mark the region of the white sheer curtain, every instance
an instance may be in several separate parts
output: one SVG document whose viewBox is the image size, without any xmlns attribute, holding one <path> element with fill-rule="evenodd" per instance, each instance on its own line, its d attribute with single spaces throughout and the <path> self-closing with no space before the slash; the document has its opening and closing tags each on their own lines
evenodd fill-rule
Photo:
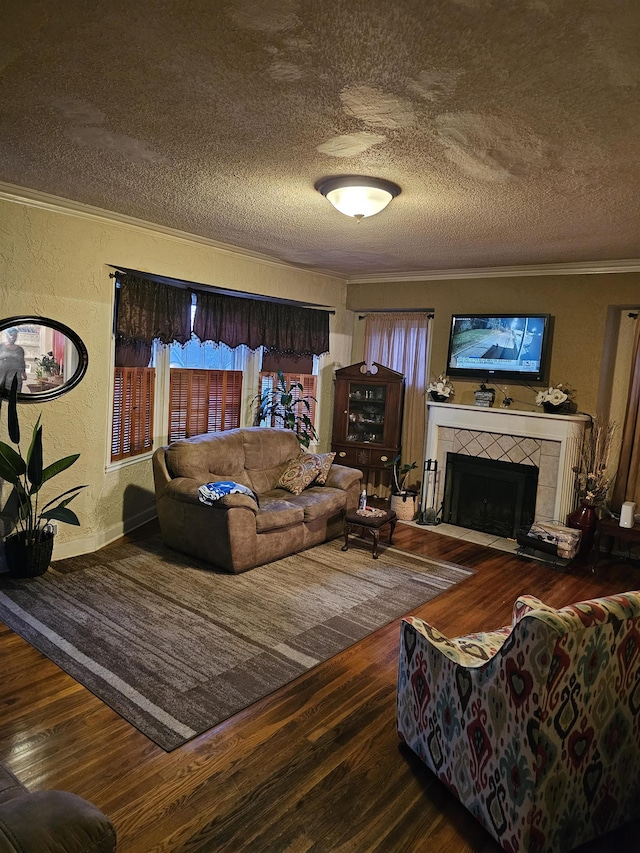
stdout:
<svg viewBox="0 0 640 853">
<path fill-rule="evenodd" d="M 405 375 L 405 398 L 402 437 L 402 463 L 418 462 L 415 481 L 419 481 L 423 469 L 425 429 L 425 391 L 427 383 L 427 350 L 429 327 L 428 315 L 423 312 L 404 312 L 400 313 L 378 313 L 368 314 L 365 319 L 364 359 L 368 362 L 374 361 Z"/>
<path fill-rule="evenodd" d="M 622 503 L 626 501 L 633 501 L 637 504 L 636 513 L 640 504 L 640 318 L 636 318 L 637 323 L 634 344 L 626 414 L 623 426 L 621 448 L 617 475 L 611 500 L 612 508 L 618 511 Z"/>
</svg>

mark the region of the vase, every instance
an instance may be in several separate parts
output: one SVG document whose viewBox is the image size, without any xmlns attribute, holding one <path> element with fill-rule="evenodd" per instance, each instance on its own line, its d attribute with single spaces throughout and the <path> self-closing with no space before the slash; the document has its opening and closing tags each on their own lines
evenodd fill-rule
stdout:
<svg viewBox="0 0 640 853">
<path fill-rule="evenodd" d="M 571 528 L 580 530 L 582 535 L 578 553 L 579 562 L 585 563 L 592 549 L 596 531 L 598 519 L 595 506 L 582 501 L 580 506 L 567 516 L 567 526 Z"/>
<path fill-rule="evenodd" d="M 555 405 L 549 402 L 543 402 L 542 406 L 545 413 L 552 414 L 568 414 L 575 413 L 577 406 L 571 401 L 567 400 L 557 405 Z"/>
<path fill-rule="evenodd" d="M 10 575 L 15 578 L 29 578 L 38 576 L 46 572 L 51 560 L 55 535 L 50 531 L 41 531 L 38 539 L 32 545 L 25 542 L 26 536 L 24 530 L 7 537 L 4 544 L 6 560 Z"/>
<path fill-rule="evenodd" d="M 432 400 L 438 402 L 446 402 L 448 399 L 448 397 L 444 395 L 438 393 L 434 391 L 429 391 Z"/>
</svg>

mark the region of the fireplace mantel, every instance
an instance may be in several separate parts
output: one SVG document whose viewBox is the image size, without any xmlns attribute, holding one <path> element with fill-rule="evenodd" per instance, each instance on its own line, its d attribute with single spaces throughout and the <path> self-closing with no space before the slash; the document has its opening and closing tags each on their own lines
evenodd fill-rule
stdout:
<svg viewBox="0 0 640 853">
<path fill-rule="evenodd" d="M 427 416 L 426 458 L 438 460 L 442 471 L 442 431 L 450 429 L 466 430 L 508 436 L 519 436 L 546 441 L 557 442 L 559 447 L 558 470 L 553 515 L 554 519 L 563 520 L 575 505 L 574 476 L 573 468 L 577 463 L 585 429 L 591 418 L 583 414 L 561 415 L 484 407 L 427 401 Z"/>
</svg>

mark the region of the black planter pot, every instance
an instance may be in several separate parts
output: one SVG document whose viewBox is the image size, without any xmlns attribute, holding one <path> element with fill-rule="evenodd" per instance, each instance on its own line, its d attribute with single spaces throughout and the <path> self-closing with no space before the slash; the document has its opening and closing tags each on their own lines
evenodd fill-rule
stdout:
<svg viewBox="0 0 640 853">
<path fill-rule="evenodd" d="M 430 391 L 430 396 L 433 401 L 440 402 L 444 402 L 448 400 L 448 397 L 446 396 L 433 391 Z"/>
<path fill-rule="evenodd" d="M 577 408 L 576 404 L 571 401 L 565 401 L 557 406 L 549 402 L 543 402 L 542 406 L 545 413 L 552 414 L 572 414 L 576 412 Z"/>
<path fill-rule="evenodd" d="M 8 537 L 5 541 L 5 553 L 10 575 L 15 578 L 27 578 L 39 576 L 47 570 L 51 561 L 54 541 L 54 533 L 47 531 L 42 531 L 38 540 L 32 544 L 25 544 L 25 533 L 21 531 Z"/>
</svg>

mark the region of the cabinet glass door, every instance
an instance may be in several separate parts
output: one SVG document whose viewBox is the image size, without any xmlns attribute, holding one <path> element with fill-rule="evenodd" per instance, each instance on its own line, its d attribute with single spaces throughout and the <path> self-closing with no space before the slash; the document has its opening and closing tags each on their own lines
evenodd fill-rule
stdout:
<svg viewBox="0 0 640 853">
<path fill-rule="evenodd" d="M 385 416 L 386 390 L 388 386 L 360 383 L 350 383 L 349 390 L 347 440 L 360 443 L 383 444 Z"/>
</svg>

